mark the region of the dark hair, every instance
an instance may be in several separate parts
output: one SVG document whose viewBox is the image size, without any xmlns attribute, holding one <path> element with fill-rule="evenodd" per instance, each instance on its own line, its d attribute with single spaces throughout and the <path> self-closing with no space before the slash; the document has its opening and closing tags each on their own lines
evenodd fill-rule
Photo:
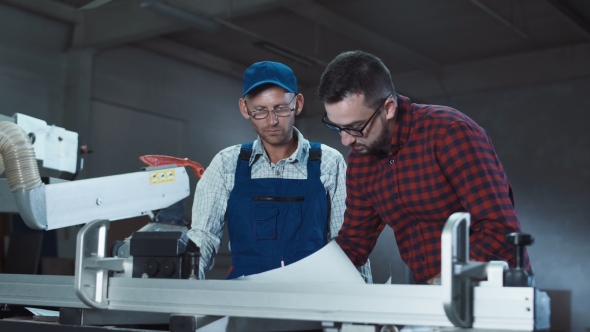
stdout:
<svg viewBox="0 0 590 332">
<path fill-rule="evenodd" d="M 330 63 L 322 74 L 317 93 L 320 100 L 329 104 L 338 102 L 354 94 L 363 94 L 365 99 L 365 105 L 369 107 L 377 107 L 391 93 L 396 100 L 394 87 L 391 78 L 390 72 L 380 59 L 373 55 L 360 51 L 349 51 L 340 54 Z"/>
</svg>

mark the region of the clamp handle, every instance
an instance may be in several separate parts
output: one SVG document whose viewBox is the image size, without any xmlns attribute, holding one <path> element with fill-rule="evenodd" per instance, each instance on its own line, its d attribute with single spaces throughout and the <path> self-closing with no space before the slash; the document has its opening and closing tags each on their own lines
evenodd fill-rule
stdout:
<svg viewBox="0 0 590 332">
<path fill-rule="evenodd" d="M 143 162 L 150 167 L 162 166 L 167 165 L 176 165 L 179 167 L 188 167 L 192 169 L 197 179 L 201 178 L 205 171 L 205 168 L 199 163 L 191 160 L 187 158 L 182 158 L 160 155 L 145 155 L 138 158 Z"/>
<path fill-rule="evenodd" d="M 470 214 L 465 212 L 459 212 L 451 215 L 446 222 L 442 232 L 441 241 L 441 282 L 443 298 L 443 305 L 447 317 L 455 326 L 468 328 L 473 325 L 473 293 L 474 279 L 480 279 L 485 277 L 488 263 L 469 261 L 469 238 Z"/>
<path fill-rule="evenodd" d="M 534 237 L 529 234 L 516 232 L 505 235 L 505 242 L 514 246 L 515 248 L 515 267 L 507 270 L 504 273 L 504 285 L 508 287 L 532 287 L 534 283 L 533 275 L 524 268 L 524 254 L 526 246 L 532 245 L 534 242 Z"/>
<path fill-rule="evenodd" d="M 110 258 L 106 257 L 106 238 L 110 223 L 110 221 L 105 219 L 98 219 L 87 224 L 80 229 L 77 235 L 74 286 L 75 293 L 82 302 L 92 308 L 100 309 L 104 309 L 108 308 L 107 290 L 108 285 L 109 271 L 114 271 L 123 272 L 123 267 L 124 259 L 120 258 Z"/>
<path fill-rule="evenodd" d="M 508 234 L 505 238 L 505 242 L 514 246 L 516 251 L 515 253 L 516 263 L 516 268 L 524 268 L 524 250 L 526 246 L 531 246 L 534 242 L 534 238 L 531 234 L 521 233 L 516 232 Z"/>
</svg>

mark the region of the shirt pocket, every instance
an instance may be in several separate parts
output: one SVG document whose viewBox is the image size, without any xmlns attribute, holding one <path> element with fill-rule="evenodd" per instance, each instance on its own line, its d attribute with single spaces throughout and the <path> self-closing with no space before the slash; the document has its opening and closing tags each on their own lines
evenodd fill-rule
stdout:
<svg viewBox="0 0 590 332">
<path fill-rule="evenodd" d="M 255 206 L 253 213 L 254 221 L 254 234 L 256 240 L 276 240 L 277 236 L 277 222 L 279 211 L 278 207 L 274 206 L 262 206 L 258 205 L 260 206 Z"/>
</svg>

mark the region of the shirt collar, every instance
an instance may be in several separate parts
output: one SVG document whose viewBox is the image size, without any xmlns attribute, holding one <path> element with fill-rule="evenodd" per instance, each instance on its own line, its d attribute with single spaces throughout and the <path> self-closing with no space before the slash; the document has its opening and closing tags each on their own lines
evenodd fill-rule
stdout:
<svg viewBox="0 0 590 332">
<path fill-rule="evenodd" d="M 307 141 L 296 127 L 293 127 L 293 131 L 297 137 L 298 146 L 294 153 L 288 158 L 287 157 L 288 162 L 294 162 L 298 161 L 303 164 L 306 164 L 310 147 L 309 142 Z M 250 167 L 257 159 L 261 154 L 270 164 L 270 159 L 269 159 L 259 137 L 253 143 L 252 154 L 249 161 L 249 165 Z"/>
<path fill-rule="evenodd" d="M 401 95 L 397 94 L 397 114 L 396 123 L 394 129 L 394 134 L 392 138 L 391 145 L 391 152 L 394 154 L 406 143 L 412 128 L 413 124 L 413 111 L 414 105 L 409 98 Z"/>
</svg>

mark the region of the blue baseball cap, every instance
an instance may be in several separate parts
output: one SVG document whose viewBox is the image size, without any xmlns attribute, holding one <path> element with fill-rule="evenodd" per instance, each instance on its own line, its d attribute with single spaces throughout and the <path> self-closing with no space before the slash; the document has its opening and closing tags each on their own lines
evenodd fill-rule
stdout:
<svg viewBox="0 0 590 332">
<path fill-rule="evenodd" d="M 281 63 L 268 61 L 254 63 L 246 70 L 243 77 L 243 85 L 244 91 L 242 97 L 248 93 L 253 89 L 263 84 L 272 84 L 277 85 L 283 88 L 288 92 L 297 93 L 298 89 L 297 80 L 293 71 L 291 68 Z"/>
</svg>

